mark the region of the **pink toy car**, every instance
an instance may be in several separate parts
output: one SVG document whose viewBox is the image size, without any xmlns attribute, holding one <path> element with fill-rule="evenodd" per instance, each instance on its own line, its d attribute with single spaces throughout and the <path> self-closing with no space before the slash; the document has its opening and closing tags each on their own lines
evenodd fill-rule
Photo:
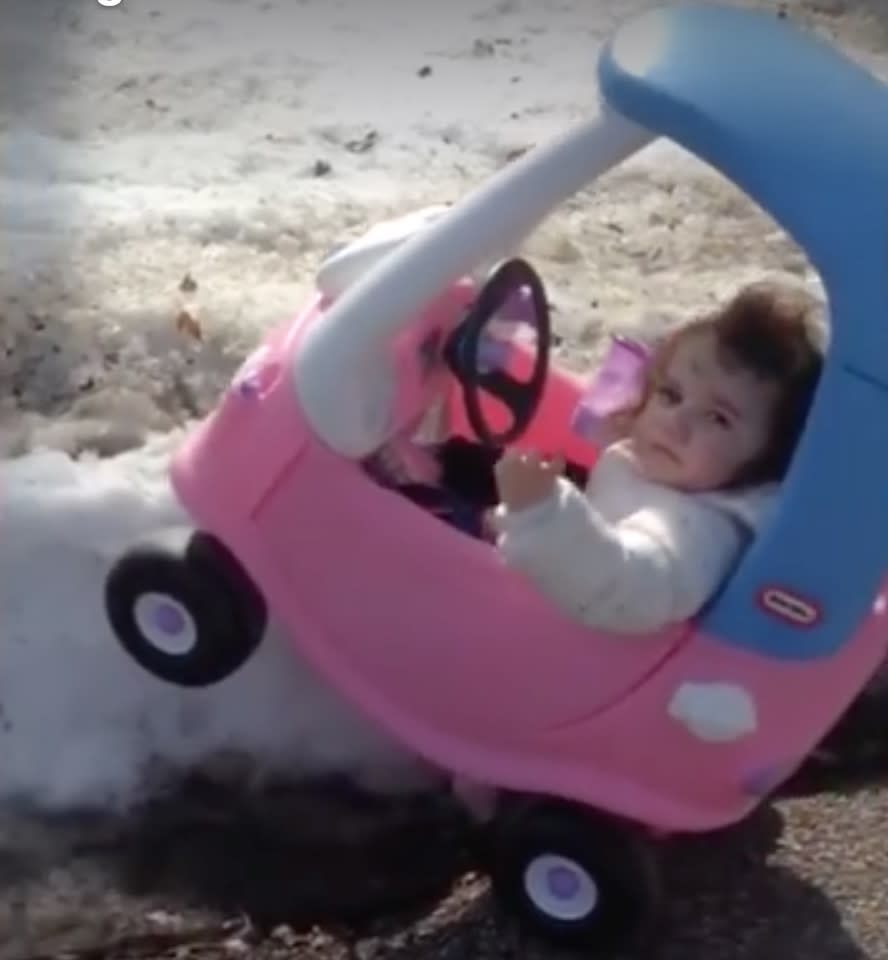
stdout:
<svg viewBox="0 0 888 960">
<path fill-rule="evenodd" d="M 612 946 L 639 930 L 655 904 L 655 839 L 665 834 L 708 831 L 741 820 L 796 769 L 874 673 L 886 653 L 884 581 L 888 560 L 888 454 L 883 435 L 888 379 L 886 243 L 888 140 L 872 117 L 888 115 L 886 89 L 833 50 L 769 16 L 709 5 L 650 14 L 623 27 L 600 56 L 603 108 L 574 132 L 523 157 L 461 203 L 386 224 L 328 258 L 318 274 L 318 294 L 295 319 L 274 331 L 239 371 L 217 410 L 190 435 L 172 463 L 172 482 L 195 527 L 130 550 L 110 573 L 106 599 L 110 621 L 123 646 L 147 669 L 170 682 L 196 686 L 221 680 L 239 667 L 261 641 L 269 615 L 282 624 L 301 653 L 372 719 L 454 778 L 494 789 L 498 801 L 490 828 L 494 889 L 531 927 L 561 942 Z M 486 455 L 514 443 L 564 453 L 578 475 L 595 467 L 595 425 L 619 389 L 629 396 L 646 357 L 618 342 L 592 387 L 549 363 L 550 329 L 545 291 L 532 267 L 508 255 L 556 204 L 660 135 L 672 138 L 719 167 L 775 214 L 810 252 L 829 288 L 834 335 L 821 390 L 777 512 L 709 609 L 698 620 L 630 641 L 573 624 L 502 563 L 488 543 L 371 475 L 367 462 L 386 443 L 418 450 L 417 430 L 435 439 L 461 503 L 482 511 L 490 497 L 476 481 Z M 868 237 L 872 255 L 846 256 L 852 236 Z M 830 130 L 828 150 L 816 130 Z"/>
</svg>

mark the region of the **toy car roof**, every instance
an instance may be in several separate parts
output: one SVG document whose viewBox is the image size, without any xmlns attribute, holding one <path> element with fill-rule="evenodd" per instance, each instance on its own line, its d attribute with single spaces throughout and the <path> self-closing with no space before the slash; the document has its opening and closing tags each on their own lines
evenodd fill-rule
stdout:
<svg viewBox="0 0 888 960">
<path fill-rule="evenodd" d="M 725 174 L 769 212 L 804 249 L 833 296 L 859 307 L 860 297 L 845 289 L 849 256 L 860 261 L 853 269 L 856 286 L 870 276 L 884 298 L 886 291 L 883 276 L 888 266 L 888 90 L 879 80 L 830 45 L 772 14 L 710 4 L 681 6 L 641 15 L 616 32 L 599 59 L 599 82 L 606 101 L 619 112 L 643 126 L 678 143 Z M 836 329 L 832 347 L 860 369 L 888 384 L 888 323 L 855 322 L 852 330 Z M 876 268 L 867 275 L 865 264 Z"/>
</svg>

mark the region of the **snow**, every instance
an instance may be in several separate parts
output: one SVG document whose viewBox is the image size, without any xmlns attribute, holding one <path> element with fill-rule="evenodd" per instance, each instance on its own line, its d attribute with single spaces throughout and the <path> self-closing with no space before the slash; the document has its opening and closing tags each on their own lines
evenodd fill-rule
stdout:
<svg viewBox="0 0 888 960">
<path fill-rule="evenodd" d="M 138 668 L 117 645 L 104 621 L 102 585 L 110 565 L 125 547 L 143 535 L 186 520 L 165 482 L 170 442 L 163 437 L 114 459 L 73 461 L 61 451 L 41 450 L 4 465 L 5 508 L 3 548 L 0 558 L 0 604 L 4 613 L 3 666 L 0 676 L 3 794 L 16 800 L 39 797 L 42 805 L 63 809 L 88 803 L 119 806 L 138 796 L 135 792 L 158 762 L 187 766 L 214 756 L 237 754 L 257 758 L 256 775 L 285 771 L 293 775 L 339 771 L 379 778 L 381 771 L 400 782 L 415 782 L 414 768 L 296 661 L 282 637 L 272 634 L 245 668 L 220 686 L 201 691 L 183 691 L 155 680 Z"/>
<path fill-rule="evenodd" d="M 246 669 L 216 688 L 198 692 L 169 688 L 143 673 L 115 646 L 101 608 L 103 577 L 119 549 L 180 515 L 164 475 L 168 453 L 190 419 L 207 409 L 266 326 L 293 312 L 312 288 L 314 272 L 328 250 L 385 216 L 458 198 L 516 153 L 567 127 L 594 97 L 595 50 L 618 21 L 653 4 L 643 0 L 465 0 L 444 5 L 397 0 L 192 0 L 181 4 L 128 0 L 112 7 L 93 0 L 3 0 L 0 41 L 0 227 L 0 383 L 0 493 L 0 800 L 23 799 L 58 808 L 86 804 L 126 806 L 143 794 L 157 765 L 192 765 L 232 752 L 249 757 L 256 775 L 281 770 L 298 777 L 342 770 L 384 789 L 413 789 L 428 774 L 320 683 L 274 630 Z M 676 148 L 655 145 L 567 204 L 530 239 L 527 250 L 552 290 L 567 363 L 584 368 L 599 354 L 602 330 L 660 324 L 665 315 L 700 308 L 750 278 L 777 272 L 816 286 L 804 258 L 760 211 L 714 173 Z M 799 1 L 782 5 L 886 76 L 885 39 L 871 5 Z"/>
</svg>

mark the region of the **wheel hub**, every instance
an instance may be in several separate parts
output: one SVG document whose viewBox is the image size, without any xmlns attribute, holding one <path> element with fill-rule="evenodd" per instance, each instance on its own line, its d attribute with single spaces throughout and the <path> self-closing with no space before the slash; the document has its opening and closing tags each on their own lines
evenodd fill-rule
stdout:
<svg viewBox="0 0 888 960">
<path fill-rule="evenodd" d="M 136 624 L 146 641 L 165 654 L 182 656 L 190 652 L 198 642 L 197 629 L 193 619 L 185 606 L 173 597 L 162 593 L 148 592 L 139 597 L 135 604 L 134 617 Z"/>
<path fill-rule="evenodd" d="M 525 890 L 534 907 L 546 915 L 560 921 L 578 921 L 587 919 L 597 908 L 599 899 L 598 885 L 588 871 L 575 861 L 553 854 L 545 854 L 535 858 L 528 864 L 524 877 Z"/>
</svg>

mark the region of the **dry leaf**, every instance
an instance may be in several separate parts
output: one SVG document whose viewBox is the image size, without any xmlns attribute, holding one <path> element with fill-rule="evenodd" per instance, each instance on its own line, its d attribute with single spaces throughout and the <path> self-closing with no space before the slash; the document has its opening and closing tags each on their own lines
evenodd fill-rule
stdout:
<svg viewBox="0 0 888 960">
<path fill-rule="evenodd" d="M 369 151 L 377 144 L 379 135 L 377 130 L 369 129 L 362 138 L 348 141 L 345 145 L 346 149 L 353 153 L 364 153 Z"/>
<path fill-rule="evenodd" d="M 198 341 L 203 341 L 202 329 L 199 323 L 189 311 L 182 309 L 176 318 L 176 329 L 180 332 Z"/>
</svg>

